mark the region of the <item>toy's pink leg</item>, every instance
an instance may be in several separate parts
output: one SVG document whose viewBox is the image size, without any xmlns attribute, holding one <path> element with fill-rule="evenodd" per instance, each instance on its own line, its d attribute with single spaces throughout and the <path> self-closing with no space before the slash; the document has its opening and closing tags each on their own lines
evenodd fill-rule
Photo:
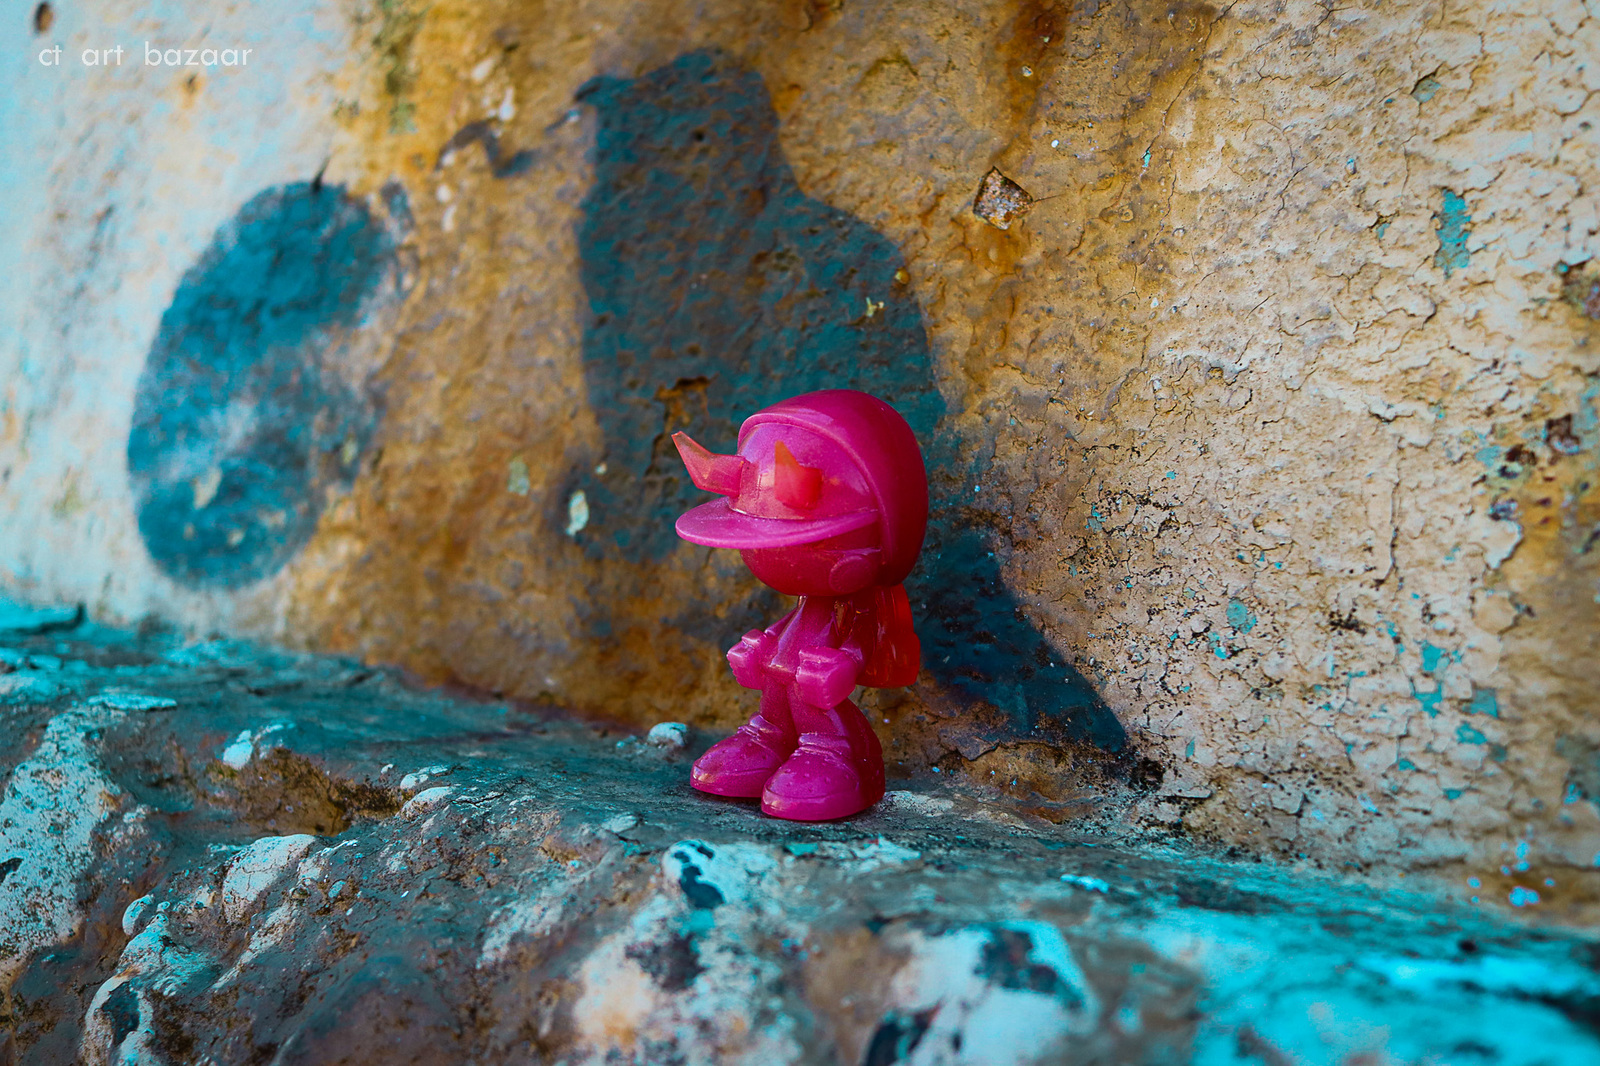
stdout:
<svg viewBox="0 0 1600 1066">
<path fill-rule="evenodd" d="M 753 798 L 761 796 L 768 779 L 794 752 L 797 742 L 786 686 L 776 679 L 763 686 L 759 712 L 731 736 L 715 745 L 695 762 L 691 776 L 692 785 L 698 790 L 727 797 Z"/>
<path fill-rule="evenodd" d="M 762 794 L 762 810 L 769 815 L 799 821 L 822 821 L 854 815 L 874 804 L 884 796 L 885 784 L 881 745 L 864 716 L 854 703 L 848 699 L 831 709 L 816 708 L 795 700 L 791 705 L 799 742 L 793 755 L 770 777 Z"/>
</svg>

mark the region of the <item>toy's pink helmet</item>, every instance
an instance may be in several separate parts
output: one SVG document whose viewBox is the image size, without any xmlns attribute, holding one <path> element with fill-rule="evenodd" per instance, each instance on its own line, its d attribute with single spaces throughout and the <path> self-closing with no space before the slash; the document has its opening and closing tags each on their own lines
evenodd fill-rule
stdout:
<svg viewBox="0 0 1600 1066">
<path fill-rule="evenodd" d="M 724 497 L 693 508 L 678 518 L 674 528 L 685 540 L 712 547 L 744 549 L 780 548 L 808 544 L 873 525 L 877 525 L 880 568 L 874 584 L 898 585 L 915 564 L 925 533 L 928 505 L 926 474 L 921 451 L 908 424 L 890 405 L 872 396 L 855 390 L 824 390 L 787 399 L 749 417 L 740 427 L 737 455 L 712 454 L 681 432 L 673 436 L 695 486 Z"/>
</svg>

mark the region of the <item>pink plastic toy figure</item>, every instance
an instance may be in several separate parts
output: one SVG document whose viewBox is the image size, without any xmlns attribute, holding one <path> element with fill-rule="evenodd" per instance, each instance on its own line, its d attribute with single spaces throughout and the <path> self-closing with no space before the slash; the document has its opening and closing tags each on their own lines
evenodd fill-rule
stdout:
<svg viewBox="0 0 1600 1066">
<path fill-rule="evenodd" d="M 748 418 L 740 428 L 737 455 L 714 455 L 680 432 L 673 437 L 695 486 L 722 496 L 680 515 L 674 528 L 685 540 L 713 547 L 738 549 L 751 572 L 769 587 L 800 599 L 795 609 L 765 631 L 753 630 L 726 654 L 738 684 L 761 692 L 759 711 L 750 721 L 695 761 L 693 787 L 719 796 L 761 798 L 765 814 L 811 822 L 850 816 L 874 804 L 885 794 L 881 744 L 850 696 L 856 686 L 904 686 L 915 681 L 921 656 L 902 582 L 916 561 L 924 537 L 928 503 L 925 467 L 916 439 L 904 419 L 887 403 L 857 390 L 826 390 L 784 400 Z"/>
</svg>

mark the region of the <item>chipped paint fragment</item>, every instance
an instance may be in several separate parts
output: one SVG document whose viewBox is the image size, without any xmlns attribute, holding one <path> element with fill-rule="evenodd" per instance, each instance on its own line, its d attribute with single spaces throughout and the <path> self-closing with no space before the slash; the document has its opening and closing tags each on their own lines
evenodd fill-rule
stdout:
<svg viewBox="0 0 1600 1066">
<path fill-rule="evenodd" d="M 1036 200 L 1021 186 L 996 169 L 991 169 L 983 178 L 973 205 L 974 214 L 996 228 L 1005 230 L 1027 213 Z"/>
<path fill-rule="evenodd" d="M 512 457 L 508 464 L 508 472 L 507 491 L 514 495 L 521 496 L 528 496 L 531 490 L 531 483 L 528 466 L 525 459 L 521 455 Z"/>
<path fill-rule="evenodd" d="M 254 752 L 254 734 L 249 730 L 244 730 L 220 753 L 219 758 L 223 763 L 236 770 L 241 769 L 248 764 Z"/>
<path fill-rule="evenodd" d="M 587 526 L 590 516 L 590 511 L 586 493 L 580 488 L 574 492 L 569 499 L 567 508 L 568 518 L 565 530 L 567 536 L 574 537 Z"/>
<path fill-rule="evenodd" d="M 92 697 L 87 701 L 90 706 L 109 708 L 124 711 L 145 711 L 169 709 L 177 706 L 176 700 L 167 697 L 157 696 L 141 692 L 119 689 L 108 689 Z"/>
<path fill-rule="evenodd" d="M 221 887 L 221 903 L 224 915 L 232 922 L 239 922 L 265 891 L 278 881 L 290 865 L 299 861 L 316 843 L 316 838 L 308 834 L 295 834 L 287 836 L 265 837 L 253 842 L 233 859 Z"/>
<path fill-rule="evenodd" d="M 440 805 L 453 793 L 454 789 L 449 786 L 435 786 L 421 791 L 414 796 L 401 808 L 400 816 L 407 818 L 413 817 L 420 813 L 430 810 Z"/>
</svg>

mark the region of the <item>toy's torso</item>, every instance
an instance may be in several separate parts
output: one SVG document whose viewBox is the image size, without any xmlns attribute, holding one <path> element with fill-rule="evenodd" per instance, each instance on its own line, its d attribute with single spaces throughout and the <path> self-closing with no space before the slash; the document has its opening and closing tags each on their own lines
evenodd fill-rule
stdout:
<svg viewBox="0 0 1600 1066">
<path fill-rule="evenodd" d="M 835 626 L 837 601 L 832 597 L 801 597 L 796 608 L 765 631 L 773 640 L 772 649 L 760 664 L 764 674 L 778 682 L 793 683 L 801 652 L 823 648 L 837 648 L 841 645 Z"/>
</svg>

